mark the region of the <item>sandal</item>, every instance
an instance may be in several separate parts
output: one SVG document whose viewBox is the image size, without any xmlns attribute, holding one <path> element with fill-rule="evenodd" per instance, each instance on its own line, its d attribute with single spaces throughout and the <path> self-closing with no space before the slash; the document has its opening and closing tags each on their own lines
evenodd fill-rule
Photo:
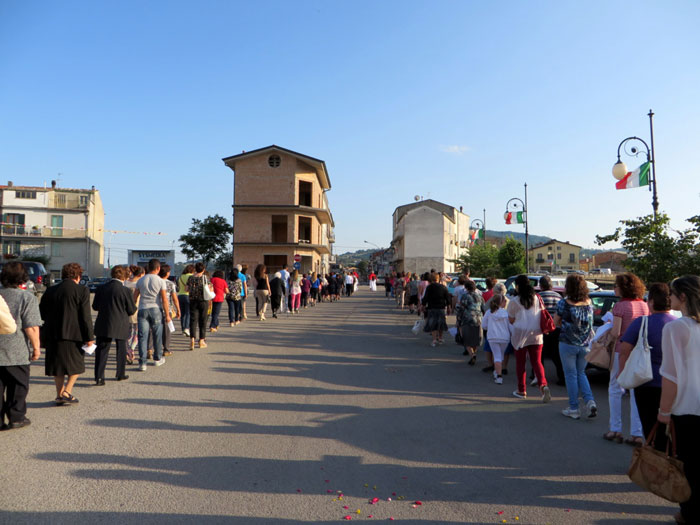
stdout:
<svg viewBox="0 0 700 525">
<path fill-rule="evenodd" d="M 603 438 L 609 441 L 613 441 L 619 444 L 623 443 L 623 436 L 620 432 L 616 432 L 610 431 L 603 435 Z"/>
<path fill-rule="evenodd" d="M 56 407 L 57 406 L 62 406 L 67 402 L 61 397 L 57 397 L 55 400 Z"/>
<path fill-rule="evenodd" d="M 61 396 L 62 402 L 70 404 L 74 404 L 79 402 L 79 400 L 72 395 L 73 394 L 67 392 L 63 392 Z"/>
<path fill-rule="evenodd" d="M 469 365 L 474 366 L 476 362 L 476 353 L 472 354 L 471 358 L 468 363 Z"/>
<path fill-rule="evenodd" d="M 644 442 L 644 441 L 641 437 L 637 436 L 631 436 L 623 441 L 625 442 L 625 443 L 632 446 L 639 447 L 643 446 Z"/>
</svg>

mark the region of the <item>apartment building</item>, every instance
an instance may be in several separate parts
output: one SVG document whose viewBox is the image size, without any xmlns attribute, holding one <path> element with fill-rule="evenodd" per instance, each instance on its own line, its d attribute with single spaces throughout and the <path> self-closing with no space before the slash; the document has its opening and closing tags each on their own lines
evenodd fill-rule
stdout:
<svg viewBox="0 0 700 525">
<path fill-rule="evenodd" d="M 53 277 L 60 277 L 62 265 L 71 262 L 78 262 L 90 276 L 102 276 L 104 261 L 103 233 L 104 225 L 104 211 L 99 192 L 94 186 L 90 189 L 73 189 L 57 187 L 56 181 L 51 181 L 51 187 L 15 186 L 11 180 L 6 186 L 0 186 L 0 208 L 2 215 L 2 223 L 0 229 L 0 241 L 4 258 L 37 255 L 48 256 L 49 262 L 46 267 Z"/>
<path fill-rule="evenodd" d="M 393 214 L 393 239 L 391 244 L 394 249 L 394 266 L 396 270 L 422 273 L 432 269 L 445 272 L 454 272 L 456 267 L 453 260 L 468 252 L 470 218 L 459 209 L 431 199 L 427 199 L 397 207 Z"/>
<path fill-rule="evenodd" d="M 577 245 L 552 239 L 552 240 L 534 246 L 530 248 L 531 269 L 533 266 L 536 271 L 547 271 L 553 273 L 557 271 L 580 270 L 580 254 L 582 247 Z M 534 261 L 534 266 L 531 262 Z"/>
<path fill-rule="evenodd" d="M 333 230 L 334 224 L 326 193 L 332 188 L 324 161 L 274 145 L 267 147 L 224 158 L 223 162 L 234 172 L 234 194 L 233 198 L 234 220 L 233 256 L 235 263 L 247 264 L 251 272 L 257 264 L 264 263 L 270 273 L 279 270 L 285 262 L 291 268 L 297 258 L 300 271 L 327 273 L 332 262 L 332 245 L 335 241 Z"/>
</svg>

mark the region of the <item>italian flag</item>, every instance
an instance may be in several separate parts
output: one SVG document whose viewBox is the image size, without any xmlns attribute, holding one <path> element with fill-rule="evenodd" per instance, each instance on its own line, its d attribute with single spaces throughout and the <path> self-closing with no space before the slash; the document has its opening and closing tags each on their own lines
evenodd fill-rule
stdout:
<svg viewBox="0 0 700 525">
<path fill-rule="evenodd" d="M 650 163 L 646 162 L 635 170 L 626 174 L 623 178 L 616 183 L 616 188 L 617 190 L 633 188 L 649 185 L 649 179 Z"/>
<path fill-rule="evenodd" d="M 477 239 L 483 239 L 484 237 L 484 233 L 483 229 L 472 229 L 471 232 L 470 237 L 473 243 Z"/>
<path fill-rule="evenodd" d="M 504 215 L 506 225 L 507 224 L 523 224 L 525 221 L 525 214 L 521 210 L 517 212 L 506 212 Z"/>
</svg>

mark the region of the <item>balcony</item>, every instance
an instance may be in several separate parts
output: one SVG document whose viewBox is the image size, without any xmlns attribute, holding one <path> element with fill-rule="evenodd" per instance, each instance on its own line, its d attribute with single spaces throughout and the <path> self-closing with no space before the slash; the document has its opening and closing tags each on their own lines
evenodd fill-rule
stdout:
<svg viewBox="0 0 700 525">
<path fill-rule="evenodd" d="M 53 238 L 82 239 L 86 238 L 86 231 L 77 229 L 44 227 L 30 226 L 20 224 L 2 225 L 1 230 L 3 237 L 38 238 Z"/>
<path fill-rule="evenodd" d="M 89 198 L 87 195 L 82 195 L 66 194 L 53 192 L 49 199 L 48 207 L 51 208 L 73 210 L 88 210 Z"/>
</svg>

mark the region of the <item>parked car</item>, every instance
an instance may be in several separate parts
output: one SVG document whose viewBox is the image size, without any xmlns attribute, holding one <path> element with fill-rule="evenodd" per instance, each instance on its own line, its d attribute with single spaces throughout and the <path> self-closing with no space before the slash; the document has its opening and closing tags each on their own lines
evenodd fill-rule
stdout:
<svg viewBox="0 0 700 525">
<path fill-rule="evenodd" d="M 566 279 L 562 277 L 550 277 L 552 282 L 553 290 L 563 295 Z M 514 295 L 515 293 L 514 281 L 517 276 L 512 276 L 505 280 L 505 284 L 508 295 Z M 539 281 L 542 275 L 528 275 L 529 280 L 534 288 L 539 292 Z M 600 289 L 600 286 L 590 281 L 586 281 L 590 293 L 591 292 L 596 291 Z"/>
<path fill-rule="evenodd" d="M 24 267 L 33 285 L 28 285 L 27 288 L 35 294 L 42 293 L 46 290 L 47 287 L 51 285 L 50 275 L 47 271 L 42 263 L 33 261 L 20 261 Z M 0 272 L 4 264 L 5 263 L 0 263 Z"/>
<path fill-rule="evenodd" d="M 611 311 L 615 304 L 620 301 L 620 296 L 615 295 L 614 291 L 598 290 L 589 293 L 589 298 L 591 299 L 594 311 L 594 326 L 599 326 L 603 324 L 602 317 L 609 311 Z"/>
<path fill-rule="evenodd" d="M 477 289 L 484 293 L 487 290 L 486 283 L 486 278 L 476 277 L 470 277 L 471 280 L 475 282 Z M 458 284 L 458 278 L 453 278 L 448 285 L 448 292 L 452 295 L 454 295 L 454 291 Z"/>
<path fill-rule="evenodd" d="M 592 268 L 589 273 L 592 274 L 603 274 L 608 275 L 612 274 L 612 270 L 609 268 Z"/>
<path fill-rule="evenodd" d="M 80 279 L 79 282 L 80 285 L 85 285 L 86 287 L 88 283 L 90 280 L 90 278 L 87 274 L 83 274 Z"/>
<path fill-rule="evenodd" d="M 110 281 L 111 279 L 112 278 L 104 277 L 97 277 L 99 278 L 90 279 L 87 283 L 88 289 L 89 287 L 90 292 L 96 292 L 97 288 L 102 285 Z"/>
</svg>

